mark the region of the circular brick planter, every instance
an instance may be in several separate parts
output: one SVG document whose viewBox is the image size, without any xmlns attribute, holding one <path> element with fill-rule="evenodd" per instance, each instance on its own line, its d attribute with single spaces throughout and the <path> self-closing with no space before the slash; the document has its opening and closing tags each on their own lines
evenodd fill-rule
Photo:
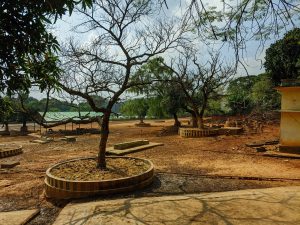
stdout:
<svg viewBox="0 0 300 225">
<path fill-rule="evenodd" d="M 134 176 L 108 180 L 93 180 L 89 181 L 67 180 L 55 176 L 51 174 L 51 170 L 56 167 L 62 164 L 72 161 L 91 159 L 95 159 L 95 157 L 90 157 L 86 158 L 81 158 L 65 161 L 57 164 L 51 167 L 46 171 L 45 186 L 45 192 L 47 197 L 59 199 L 81 198 L 96 195 L 103 195 L 126 192 L 137 190 L 145 187 L 151 184 L 153 180 L 154 176 L 154 167 L 151 161 L 144 159 L 129 157 L 121 157 L 125 158 L 138 160 L 149 165 L 148 170 L 140 174 Z M 120 157 L 106 157 L 109 158 L 122 158 Z"/>
<path fill-rule="evenodd" d="M 220 128 L 219 130 L 219 134 L 222 135 L 237 135 L 242 133 L 243 132 L 243 128 L 241 127 L 223 127 L 225 128 Z"/>
<path fill-rule="evenodd" d="M 138 123 L 136 124 L 135 125 L 135 126 L 140 127 L 149 127 L 152 125 L 149 123 Z"/>
<path fill-rule="evenodd" d="M 8 157 L 20 154 L 22 153 L 22 146 L 20 145 L 0 145 L 0 158 Z"/>
</svg>

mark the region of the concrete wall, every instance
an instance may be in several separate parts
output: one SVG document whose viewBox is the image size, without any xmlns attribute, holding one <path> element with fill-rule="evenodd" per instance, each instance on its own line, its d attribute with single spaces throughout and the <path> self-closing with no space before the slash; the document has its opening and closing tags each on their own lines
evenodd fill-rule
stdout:
<svg viewBox="0 0 300 225">
<path fill-rule="evenodd" d="M 281 87 L 277 89 L 281 94 L 282 95 L 281 102 L 281 114 L 280 135 L 280 144 L 283 146 L 295 147 L 299 146 L 300 148 L 300 87 Z"/>
<path fill-rule="evenodd" d="M 300 87 L 283 87 L 285 88 L 280 88 L 279 90 L 282 96 L 281 101 L 281 109 L 284 110 L 295 110 L 300 111 Z"/>
<path fill-rule="evenodd" d="M 300 112 L 297 113 L 293 112 L 294 113 L 288 112 L 282 112 L 281 115 L 280 134 L 280 144 L 286 146 L 300 146 Z"/>
</svg>

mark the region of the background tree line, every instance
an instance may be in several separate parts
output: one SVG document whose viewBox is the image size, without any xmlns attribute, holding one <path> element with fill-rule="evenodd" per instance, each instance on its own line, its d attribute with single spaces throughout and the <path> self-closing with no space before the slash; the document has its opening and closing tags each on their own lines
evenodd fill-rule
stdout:
<svg viewBox="0 0 300 225">
<path fill-rule="evenodd" d="M 263 72 L 263 74 L 238 77 L 229 82 L 225 91 L 220 92 L 209 100 L 205 112 L 204 116 L 219 115 L 246 115 L 254 111 L 257 112 L 266 112 L 279 109 L 280 107 L 280 96 L 274 88 L 274 84 L 272 82 L 269 74 Z M 141 120 L 148 118 L 155 118 L 157 119 L 174 117 L 174 113 L 176 113 L 178 117 L 187 116 L 191 116 L 187 107 L 185 98 L 179 90 L 173 92 L 167 93 L 163 96 L 155 95 L 140 97 L 126 101 L 121 105 L 120 114 L 129 118 L 137 118 Z M 175 118 L 175 124 L 179 125 Z"/>
</svg>

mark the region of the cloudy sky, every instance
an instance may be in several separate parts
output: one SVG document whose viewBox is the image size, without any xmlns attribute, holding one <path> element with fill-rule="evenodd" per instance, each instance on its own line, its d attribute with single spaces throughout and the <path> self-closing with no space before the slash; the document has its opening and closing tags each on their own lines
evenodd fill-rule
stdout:
<svg viewBox="0 0 300 225">
<path fill-rule="evenodd" d="M 80 40 L 84 42 L 89 42 L 97 35 L 93 32 L 86 34 L 76 34 L 72 32 L 72 28 L 76 25 L 80 23 L 81 17 L 74 13 L 71 17 L 65 16 L 55 24 L 53 31 L 56 36 L 61 43 L 66 41 L 71 37 L 76 37 Z M 254 41 L 248 42 L 244 57 L 247 69 L 250 74 L 258 74 L 264 71 L 262 64 L 264 57 L 265 53 L 265 49 L 269 47 L 269 45 L 275 41 L 275 38 L 279 38 L 282 36 L 277 36 L 279 37 L 274 37 L 266 42 L 263 48 L 259 48 L 259 41 Z M 167 0 L 167 4 L 168 8 L 164 7 L 163 10 L 168 16 L 175 16 L 179 17 L 183 15 L 186 11 L 187 4 L 192 0 Z M 221 0 L 204 0 L 207 6 L 214 6 L 218 9 L 223 9 L 223 4 Z M 232 49 L 228 48 L 223 48 L 224 53 L 232 52 Z M 245 75 L 245 71 L 242 69 L 239 70 L 239 75 Z"/>
<path fill-rule="evenodd" d="M 65 43 L 69 38 L 74 38 L 78 40 L 82 43 L 87 43 L 91 41 L 97 34 L 93 31 L 88 33 L 82 34 L 77 34 L 72 31 L 73 27 L 77 25 L 82 21 L 82 17 L 74 12 L 70 18 L 67 14 L 60 20 L 51 28 L 51 32 L 55 34 L 60 43 Z M 245 64 L 244 64 L 249 74 L 258 74 L 264 72 L 264 69 L 262 64 L 264 61 L 265 51 L 269 46 L 272 43 L 277 39 L 282 37 L 282 35 L 278 35 L 280 36 L 275 36 L 266 42 L 263 47 L 259 47 L 260 41 L 248 41 L 246 49 L 243 56 Z M 171 17 L 172 16 L 182 17 L 182 16 L 186 11 L 187 4 L 192 0 L 167 0 L 167 7 L 163 7 L 163 14 Z M 224 57 L 230 60 L 234 60 L 233 49 L 227 46 L 222 48 L 222 52 Z M 223 4 L 221 0 L 205 0 L 207 6 L 214 6 L 218 9 L 223 9 Z M 245 69 L 240 65 L 236 75 L 240 76 L 246 75 Z M 38 91 L 34 93 L 35 96 L 39 97 Z M 164 55 L 165 58 L 169 56 Z M 201 45 L 200 41 L 198 45 Z"/>
</svg>

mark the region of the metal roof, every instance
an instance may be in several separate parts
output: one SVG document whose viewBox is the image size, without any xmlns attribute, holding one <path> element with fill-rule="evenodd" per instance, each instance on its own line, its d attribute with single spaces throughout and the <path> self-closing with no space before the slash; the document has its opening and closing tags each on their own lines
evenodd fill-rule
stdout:
<svg viewBox="0 0 300 225">
<path fill-rule="evenodd" d="M 104 113 L 96 112 L 90 112 L 84 111 L 86 112 L 47 112 L 44 118 L 45 121 L 48 122 L 56 122 L 71 119 L 79 121 L 82 120 L 92 118 L 98 116 L 102 116 L 103 114 Z M 38 113 L 42 116 L 44 112 L 40 112 Z"/>
</svg>

